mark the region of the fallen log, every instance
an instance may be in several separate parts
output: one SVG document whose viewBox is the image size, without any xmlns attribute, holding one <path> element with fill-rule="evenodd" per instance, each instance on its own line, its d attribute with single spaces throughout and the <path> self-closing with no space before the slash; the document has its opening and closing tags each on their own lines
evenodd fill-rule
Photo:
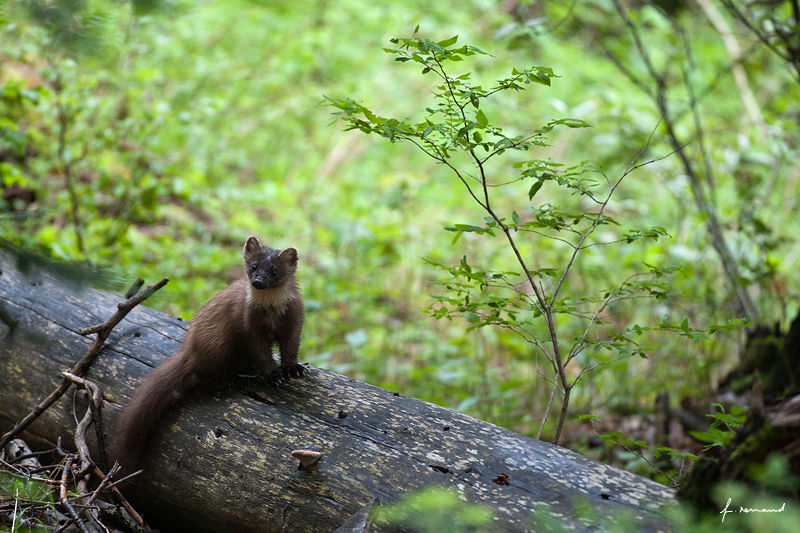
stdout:
<svg viewBox="0 0 800 533">
<path fill-rule="evenodd" d="M 490 506 L 497 530 L 530 531 L 547 524 L 592 531 L 631 521 L 635 530 L 652 531 L 668 529 L 657 509 L 674 501 L 673 490 L 646 479 L 592 460 L 575 453 L 426 402 L 373 386 L 312 366 L 308 377 L 274 389 L 247 378 L 212 393 L 197 390 L 169 411 L 149 448 L 142 473 L 126 491 L 148 521 L 168 531 L 333 531 L 346 522 L 350 532 L 372 502 L 390 503 L 413 491 L 434 485 L 456 490 L 466 502 Z M 79 331 L 112 315 L 122 298 L 111 293 L 72 285 L 43 270 L 21 274 L 11 256 L 0 254 L 0 305 L 4 317 L 0 324 L 0 433 L 6 432 L 60 383 L 59 374 L 79 360 L 93 340 Z M 145 374 L 178 348 L 188 325 L 182 320 L 140 305 L 116 326 L 86 376 L 104 392 L 103 427 L 109 433 L 122 407 Z M 22 436 L 35 446 L 53 446 L 60 437 L 66 448 L 75 429 L 74 400 L 66 394 L 28 427 Z M 323 453 L 319 462 L 300 471 L 291 451 L 312 445 Z M 90 443 L 92 458 L 100 457 L 96 440 Z M 306 329 L 314 328 L 314 315 L 308 315 Z"/>
</svg>

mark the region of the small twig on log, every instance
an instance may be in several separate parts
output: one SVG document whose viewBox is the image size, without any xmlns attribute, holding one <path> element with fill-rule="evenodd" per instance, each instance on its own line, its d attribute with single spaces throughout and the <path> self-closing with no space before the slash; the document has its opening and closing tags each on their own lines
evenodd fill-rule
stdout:
<svg viewBox="0 0 800 533">
<path fill-rule="evenodd" d="M 119 303 L 117 312 L 104 322 L 100 324 L 79 330 L 80 335 L 88 335 L 94 333 L 99 333 L 96 343 L 102 336 L 103 342 L 108 335 L 113 327 L 123 319 L 125 315 L 137 305 L 145 300 L 155 292 L 164 286 L 169 280 L 166 278 L 155 284 L 150 285 L 135 295 L 129 298 L 124 302 Z M 83 372 L 71 372 L 80 376 Z"/>
<path fill-rule="evenodd" d="M 84 513 L 88 513 L 91 517 L 93 522 L 100 528 L 107 533 L 110 533 L 108 528 L 102 523 L 100 515 L 101 511 L 99 506 L 95 505 L 95 501 L 100 494 L 109 484 L 116 473 L 119 469 L 119 465 L 115 461 L 115 463 L 98 486 L 89 497 L 84 504 L 85 508 Z M 86 494 L 81 494 L 80 499 L 86 498 Z"/>
<path fill-rule="evenodd" d="M 64 457 L 70 455 L 70 453 L 64 450 L 61 445 L 61 439 L 60 435 L 57 439 L 55 451 L 61 456 Z"/>
<path fill-rule="evenodd" d="M 115 462 L 113 466 L 102 480 L 100 484 L 95 490 L 85 504 L 92 505 L 101 492 L 102 491 L 109 486 L 113 477 L 118 471 L 120 467 L 118 463 Z"/>
<path fill-rule="evenodd" d="M 103 403 L 103 397 L 98 388 L 93 382 L 86 380 L 68 372 L 63 372 L 59 375 L 91 393 L 89 405 L 91 412 L 91 420 L 94 424 L 95 432 L 98 444 L 98 448 L 100 455 L 100 459 L 99 463 L 103 469 L 107 468 L 105 449 L 105 437 L 102 430 L 102 418 L 100 413 Z"/>
<path fill-rule="evenodd" d="M 66 500 L 67 494 L 66 484 L 69 471 L 70 471 L 72 462 L 72 456 L 68 454 L 64 458 L 62 468 L 61 479 L 59 485 L 59 499 L 62 501 Z"/>
<path fill-rule="evenodd" d="M 130 504 L 127 500 L 117 488 L 116 485 L 141 473 L 143 470 L 139 470 L 107 486 L 107 489 L 111 489 L 115 496 L 129 514 L 139 526 L 148 531 L 150 530 L 149 526 L 145 523 L 143 519 Z M 103 472 L 97 467 L 95 467 L 95 474 L 99 477 L 104 477 Z"/>
<path fill-rule="evenodd" d="M 138 278 L 131 286 L 125 294 L 124 298 L 128 299 L 131 298 L 140 290 L 144 283 L 144 278 Z"/>
<path fill-rule="evenodd" d="M 45 455 L 55 452 L 54 448 L 49 450 L 39 451 L 27 453 L 13 458 L 9 458 L 8 463 L 12 464 L 16 463 L 21 462 L 30 458 L 37 458 L 43 455 Z"/>
<path fill-rule="evenodd" d="M 89 474 L 94 472 L 94 468 L 96 465 L 92 460 L 88 465 L 84 467 L 80 470 L 74 475 L 75 480 L 81 480 Z"/>
<path fill-rule="evenodd" d="M 148 286 L 134 296 L 119 304 L 116 312 L 107 320 L 101 324 L 82 329 L 79 333 L 86 335 L 97 333 L 97 337 L 83 358 L 74 365 L 70 373 L 77 376 L 83 375 L 88 368 L 100 353 L 105 341 L 113 329 L 132 309 L 166 284 L 169 280 L 165 278 L 155 284 Z M 66 392 L 71 384 L 67 379 L 63 379 L 62 383 L 37 406 L 0 439 L 0 449 L 4 448 L 11 439 L 34 421 L 48 408 Z"/>
<path fill-rule="evenodd" d="M 80 473 L 77 486 L 79 492 L 84 492 L 87 490 L 88 482 L 86 475 L 91 471 L 94 464 L 86 440 L 86 432 L 93 420 L 98 421 L 97 414 L 103 401 L 102 395 L 96 385 L 90 381 L 67 372 L 61 372 L 61 377 L 87 391 L 89 398 L 90 406 L 77 426 L 75 433 L 75 444 L 80 457 Z M 99 447 L 102 449 L 102 442 Z"/>
<path fill-rule="evenodd" d="M 93 463 L 91 459 L 90 454 L 86 440 L 85 435 L 92 418 L 91 413 L 91 409 L 87 409 L 85 415 L 79 423 L 75 431 L 75 443 L 80 459 L 80 473 L 89 472 Z M 87 492 L 89 477 L 84 474 L 77 481 L 77 490 L 80 492 Z"/>
<path fill-rule="evenodd" d="M 144 471 L 140 469 L 116 481 L 109 485 L 109 488 L 113 488 L 136 476 L 141 474 Z"/>
<path fill-rule="evenodd" d="M 26 475 L 26 472 L 30 470 L 29 468 L 22 468 L 18 466 L 8 462 L 3 458 L 2 454 L 0 454 L 0 465 L 2 465 L 4 469 L 11 471 L 16 474 L 21 475 Z M 39 469 L 43 467 L 35 467 Z"/>
<path fill-rule="evenodd" d="M 69 513 L 72 520 L 83 533 L 90 533 L 85 524 L 67 498 L 67 480 L 68 474 L 71 469 L 72 464 L 74 460 L 74 455 L 69 454 L 66 458 L 66 463 L 63 468 L 60 483 L 60 502 Z"/>
</svg>

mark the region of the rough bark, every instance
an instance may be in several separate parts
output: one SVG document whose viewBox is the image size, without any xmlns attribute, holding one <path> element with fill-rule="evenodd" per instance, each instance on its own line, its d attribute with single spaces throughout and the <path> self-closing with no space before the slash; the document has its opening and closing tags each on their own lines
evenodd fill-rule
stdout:
<svg viewBox="0 0 800 533">
<path fill-rule="evenodd" d="M 528 531 L 553 522 L 553 518 L 542 519 L 549 510 L 555 520 L 578 530 L 606 529 L 609 524 L 632 519 L 637 530 L 665 530 L 665 521 L 654 511 L 673 502 L 673 491 L 658 484 L 554 446 L 435 405 L 313 367 L 308 377 L 276 389 L 245 379 L 211 393 L 197 391 L 169 410 L 149 449 L 144 472 L 127 491 L 148 520 L 166 530 L 213 531 L 333 531 L 376 499 L 387 504 L 410 492 L 433 484 L 459 491 L 467 502 L 491 506 L 498 530 Z M 7 319 L 0 320 L 0 433 L 8 430 L 59 383 L 58 375 L 81 357 L 93 339 L 78 334 L 81 328 L 98 323 L 110 316 L 122 298 L 107 292 L 73 286 L 43 271 L 21 275 L 10 256 L 0 254 L 0 305 Z M 177 349 L 188 325 L 182 320 L 139 305 L 115 328 L 87 376 L 105 392 L 104 431 L 110 432 L 119 410 L 148 371 Z M 75 427 L 69 393 L 44 413 L 23 435 L 35 446 L 53 445 L 60 436 L 67 447 Z M 321 461 L 309 470 L 299 470 L 291 451 L 311 444 L 324 452 Z M 314 315 L 309 315 L 306 329 L 314 329 Z M 507 475 L 508 484 L 497 484 L 500 474 Z M 168 286 L 156 297 L 168 298 Z M 100 457 L 94 442 L 93 457 Z"/>
</svg>

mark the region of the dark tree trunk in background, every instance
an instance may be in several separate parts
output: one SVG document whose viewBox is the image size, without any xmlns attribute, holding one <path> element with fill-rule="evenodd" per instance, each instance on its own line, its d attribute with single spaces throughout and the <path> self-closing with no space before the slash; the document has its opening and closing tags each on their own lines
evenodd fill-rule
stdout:
<svg viewBox="0 0 800 533">
<path fill-rule="evenodd" d="M 719 399 L 733 397 L 735 404 L 748 406 L 747 419 L 730 444 L 724 448 L 712 448 L 706 456 L 699 459 L 680 488 L 678 496 L 700 509 L 708 509 L 712 504 L 712 488 L 721 481 L 731 480 L 757 486 L 753 477 L 754 467 L 761 467 L 770 454 L 779 454 L 785 458 L 790 474 L 800 476 L 800 312 L 786 333 L 781 332 L 779 327 L 769 328 L 760 325 L 749 332 L 746 346 L 741 362 L 721 381 L 718 394 Z M 795 487 L 777 493 L 797 500 L 799 490 Z"/>
<path fill-rule="evenodd" d="M 497 518 L 497 530 L 528 531 L 553 519 L 542 519 L 547 509 L 578 530 L 588 530 L 632 517 L 639 530 L 664 529 L 664 520 L 652 511 L 674 500 L 670 488 L 557 447 L 447 409 L 362 383 L 328 371 L 312 368 L 309 377 L 274 390 L 246 379 L 211 393 L 195 392 L 168 412 L 150 447 L 144 472 L 126 492 L 148 521 L 169 531 L 333 531 L 376 498 L 383 504 L 432 484 L 460 491 L 467 502 L 489 505 Z M 0 255 L 0 302 L 5 318 L 0 323 L 0 433 L 7 431 L 59 383 L 58 375 L 81 357 L 92 340 L 77 333 L 81 328 L 104 321 L 122 298 L 108 292 L 77 288 L 43 272 L 21 275 L 10 256 Z M 104 431 L 109 434 L 121 408 L 145 374 L 179 347 L 188 324 L 173 317 L 139 305 L 116 328 L 87 376 L 105 392 Z M 69 393 L 32 424 L 22 436 L 34 447 L 52 447 L 58 437 L 70 448 L 75 427 L 72 397 Z M 321 461 L 309 470 L 299 470 L 290 452 L 310 444 L 324 452 Z M 314 314 L 307 316 L 306 330 L 314 330 Z M 93 443 L 92 457 L 99 458 L 97 443 Z M 169 285 L 157 297 L 169 298 Z"/>
</svg>

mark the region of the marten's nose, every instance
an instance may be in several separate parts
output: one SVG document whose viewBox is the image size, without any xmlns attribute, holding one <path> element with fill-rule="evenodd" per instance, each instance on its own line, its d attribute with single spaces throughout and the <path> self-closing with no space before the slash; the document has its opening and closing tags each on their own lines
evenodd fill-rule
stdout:
<svg viewBox="0 0 800 533">
<path fill-rule="evenodd" d="M 260 290 L 265 288 L 266 284 L 262 277 L 256 277 L 252 279 L 252 285 L 255 289 L 259 289 Z"/>
</svg>

